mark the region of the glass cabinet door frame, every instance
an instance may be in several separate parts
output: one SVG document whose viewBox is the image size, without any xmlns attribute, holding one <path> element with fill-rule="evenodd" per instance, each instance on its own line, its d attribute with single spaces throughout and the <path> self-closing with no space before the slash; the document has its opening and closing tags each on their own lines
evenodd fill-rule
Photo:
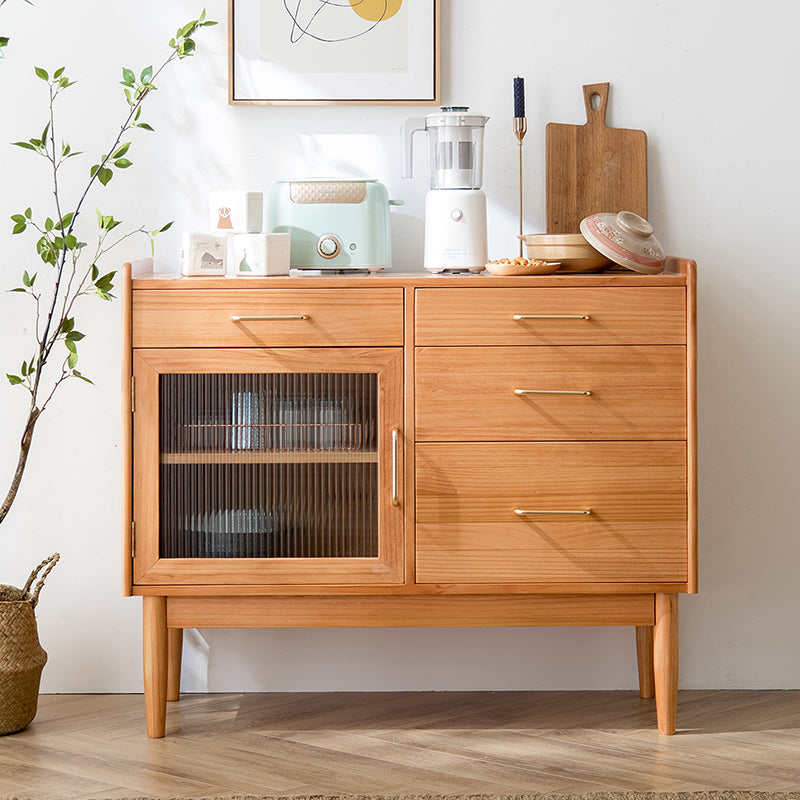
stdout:
<svg viewBox="0 0 800 800">
<path fill-rule="evenodd" d="M 403 442 L 403 350 L 399 348 L 342 348 L 140 349 L 133 352 L 135 403 L 133 418 L 133 507 L 136 536 L 133 564 L 134 584 L 146 586 L 312 584 L 396 584 L 404 581 Z M 371 373 L 377 375 L 378 557 L 266 558 L 161 558 L 159 552 L 161 448 L 160 443 L 160 401 L 159 378 L 162 374 L 212 374 L 217 373 Z"/>
</svg>

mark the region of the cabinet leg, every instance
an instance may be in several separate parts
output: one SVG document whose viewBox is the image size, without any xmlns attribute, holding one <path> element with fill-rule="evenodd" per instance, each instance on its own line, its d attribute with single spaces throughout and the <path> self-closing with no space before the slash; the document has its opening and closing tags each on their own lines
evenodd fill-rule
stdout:
<svg viewBox="0 0 800 800">
<path fill-rule="evenodd" d="M 143 661 L 145 704 L 147 723 L 147 733 L 150 738 L 160 738 L 165 735 L 166 719 L 166 703 L 168 660 L 168 639 L 166 619 L 167 599 L 162 596 L 144 596 L 143 601 Z"/>
<path fill-rule="evenodd" d="M 636 644 L 640 698 L 645 699 L 652 699 L 655 695 L 654 660 L 654 627 L 649 625 L 636 626 Z"/>
<path fill-rule="evenodd" d="M 659 733 L 668 735 L 675 733 L 677 706 L 678 671 L 678 594 L 655 594 L 654 655 L 654 671 L 656 704 Z"/>
<path fill-rule="evenodd" d="M 180 699 L 180 685 L 183 638 L 183 629 L 179 628 L 168 628 L 168 665 L 167 688 L 166 698 L 168 702 L 177 701 Z"/>
</svg>

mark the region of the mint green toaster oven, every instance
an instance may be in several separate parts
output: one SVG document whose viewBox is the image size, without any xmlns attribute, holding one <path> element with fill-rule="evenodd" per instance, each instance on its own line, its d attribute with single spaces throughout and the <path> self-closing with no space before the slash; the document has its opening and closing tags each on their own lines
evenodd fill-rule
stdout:
<svg viewBox="0 0 800 800">
<path fill-rule="evenodd" d="M 377 180 L 352 180 L 314 179 L 276 182 L 270 189 L 267 207 L 267 227 L 270 232 L 289 233 L 291 241 L 290 265 L 293 269 L 326 270 L 361 270 L 378 271 L 392 266 L 390 207 L 401 203 L 389 199 L 386 187 Z"/>
</svg>

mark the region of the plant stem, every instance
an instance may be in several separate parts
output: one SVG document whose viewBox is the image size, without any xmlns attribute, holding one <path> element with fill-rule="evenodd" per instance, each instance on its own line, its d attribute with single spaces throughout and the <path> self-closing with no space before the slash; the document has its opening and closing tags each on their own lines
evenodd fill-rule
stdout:
<svg viewBox="0 0 800 800">
<path fill-rule="evenodd" d="M 0 524 L 4 520 L 14 501 L 26 466 L 30 449 L 35 425 L 41 413 L 40 409 L 36 408 L 33 398 L 21 439 L 19 456 L 16 468 L 9 489 L 0 509 Z"/>
<path fill-rule="evenodd" d="M 44 364 L 57 338 L 57 332 L 50 342 L 48 338 L 59 295 L 62 277 L 65 264 L 66 250 L 62 247 L 60 253 L 52 299 L 41 338 L 42 343 L 39 348 L 36 374 L 33 390 L 33 398 L 35 403 L 41 374 L 41 368 Z M 48 157 L 53 166 L 53 173 L 54 195 L 59 222 L 63 219 L 61 213 L 58 180 L 58 167 L 55 156 L 54 113 L 54 101 L 57 93 L 50 84 L 49 100 L 50 122 L 49 133 L 52 144 L 52 158 Z M 64 236 L 64 232 L 62 227 L 62 239 Z"/>
<path fill-rule="evenodd" d="M 33 289 L 33 279 L 24 274 L 24 282 L 36 305 L 35 335 L 37 348 L 30 362 L 23 362 L 21 376 L 8 375 L 12 384 L 23 383 L 30 394 L 30 404 L 21 439 L 19 457 L 9 488 L 0 508 L 0 524 L 5 519 L 16 497 L 27 464 L 36 423 L 61 383 L 71 376 L 87 379 L 74 368 L 76 351 L 74 343 L 78 338 L 71 313 L 77 297 L 88 293 L 88 288 L 95 280 L 94 264 L 100 256 L 132 234 L 127 234 L 108 246 L 104 246 L 108 231 L 101 220 L 101 232 L 95 257 L 84 276 L 79 275 L 78 264 L 83 243 L 78 242 L 72 232 L 91 189 L 99 178 L 104 185 L 110 178 L 110 163 L 121 169 L 131 164 L 121 162 L 122 152 L 115 158 L 124 136 L 133 127 L 150 127 L 137 122 L 142 104 L 153 88 L 159 75 L 173 60 L 191 55 L 195 44 L 187 38 L 199 28 L 217 23 L 205 20 L 204 10 L 201 17 L 180 29 L 170 44 L 172 51 L 155 73 L 149 66 L 138 81 L 134 78 L 124 84 L 135 89 L 135 96 L 126 91 L 130 109 L 112 145 L 91 175 L 73 210 L 64 216 L 58 170 L 68 154 L 68 148 L 62 143 L 61 156 L 56 149 L 54 99 L 72 83 L 63 74 L 63 66 L 50 78 L 44 70 L 36 69 L 37 75 L 49 83 L 49 123 L 40 143 L 35 138 L 21 146 L 34 150 L 51 162 L 53 191 L 57 222 L 54 227 L 49 217 L 42 227 L 33 222 L 30 209 L 25 212 L 22 223 L 14 219 L 23 231 L 28 225 L 41 234 L 37 249 L 42 260 L 52 265 L 55 271 L 52 298 L 47 300 Z M 56 344 L 62 336 L 69 352 L 61 366 L 61 374 L 48 379 L 43 383 L 42 374 Z M 96 292 L 107 300 L 110 283 L 97 281 Z M 114 227 L 120 223 L 112 219 L 108 225 Z M 39 396 L 44 394 L 49 390 L 42 403 Z M 0 0 L 1 8 L 7 0 Z M 65 229 L 66 217 L 70 223 Z M 2 44 L 8 43 L 4 36 Z"/>
</svg>

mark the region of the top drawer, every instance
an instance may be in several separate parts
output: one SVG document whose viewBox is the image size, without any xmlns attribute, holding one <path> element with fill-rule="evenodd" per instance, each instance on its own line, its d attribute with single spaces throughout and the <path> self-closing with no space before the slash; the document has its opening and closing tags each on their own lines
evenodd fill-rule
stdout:
<svg viewBox="0 0 800 800">
<path fill-rule="evenodd" d="M 626 344 L 686 344 L 685 288 L 677 286 L 660 287 L 471 288 L 422 288 L 415 291 L 415 344 L 424 346 L 449 345 Z"/>
<path fill-rule="evenodd" d="M 403 346 L 403 290 L 399 288 L 383 289 L 324 289 L 138 290 L 133 293 L 133 322 L 132 339 L 134 348 L 188 347 Z"/>
</svg>

